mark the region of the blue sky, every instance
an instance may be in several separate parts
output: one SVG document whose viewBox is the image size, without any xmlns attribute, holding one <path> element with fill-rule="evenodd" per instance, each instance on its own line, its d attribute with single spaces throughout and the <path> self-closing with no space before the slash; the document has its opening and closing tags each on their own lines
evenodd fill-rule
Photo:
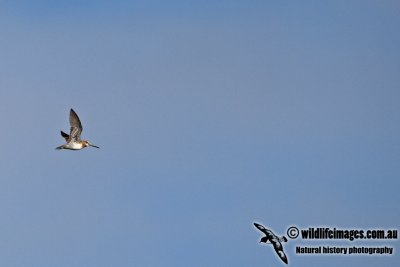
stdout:
<svg viewBox="0 0 400 267">
<path fill-rule="evenodd" d="M 300 1 L 114 1 L 0 1 L 0 118 L 3 123 L 0 186 L 0 266 L 75 267 L 134 266 L 277 266 L 281 263 L 270 247 L 257 244 L 261 235 L 251 224 L 256 220 L 282 236 L 292 224 L 304 228 L 322 225 L 343 228 L 399 228 L 399 217 L 400 101 L 400 37 L 398 33 L 400 6 L 396 1 Z M 295 245 L 304 245 L 301 240 L 290 240 L 284 247 L 292 266 L 395 266 L 400 256 L 299 256 L 294 253 Z M 68 130 L 68 111 L 73 107 L 80 117 L 84 128 L 82 136 L 102 148 L 77 151 L 54 151 L 63 141 L 58 130 Z M 345 245 L 389 245 L 397 249 L 398 241 L 345 243 Z"/>
</svg>

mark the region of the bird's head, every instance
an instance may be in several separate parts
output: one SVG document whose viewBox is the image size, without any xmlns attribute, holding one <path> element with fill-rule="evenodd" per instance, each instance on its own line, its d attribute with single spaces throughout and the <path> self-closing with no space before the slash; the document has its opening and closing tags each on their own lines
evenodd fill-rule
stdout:
<svg viewBox="0 0 400 267">
<path fill-rule="evenodd" d="M 266 235 L 264 238 L 263 236 L 259 242 L 262 243 L 266 243 L 269 239 Z"/>
<path fill-rule="evenodd" d="M 83 143 L 82 143 L 84 147 L 88 147 L 89 146 L 97 148 L 99 148 L 99 147 L 89 143 L 89 141 L 85 140 L 83 140 Z"/>
</svg>

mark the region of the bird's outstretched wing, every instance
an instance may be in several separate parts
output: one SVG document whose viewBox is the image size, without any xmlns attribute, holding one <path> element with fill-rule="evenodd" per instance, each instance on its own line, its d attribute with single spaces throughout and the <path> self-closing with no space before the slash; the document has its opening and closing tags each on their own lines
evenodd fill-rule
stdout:
<svg viewBox="0 0 400 267">
<path fill-rule="evenodd" d="M 61 130 L 61 135 L 68 143 L 69 135 L 62 131 Z"/>
<path fill-rule="evenodd" d="M 279 242 L 274 242 L 273 245 L 275 250 L 277 254 L 284 263 L 288 264 L 288 260 L 286 255 L 283 250 L 283 248 L 280 242 L 278 241 Z"/>
<path fill-rule="evenodd" d="M 267 229 L 263 226 L 257 223 L 254 223 L 255 227 L 264 233 L 267 234 Z"/>
<path fill-rule="evenodd" d="M 79 118 L 75 111 L 71 108 L 70 113 L 69 119 L 70 125 L 70 131 L 69 140 L 66 141 L 72 141 L 70 140 L 76 141 L 80 141 L 80 136 L 83 129 Z"/>
</svg>

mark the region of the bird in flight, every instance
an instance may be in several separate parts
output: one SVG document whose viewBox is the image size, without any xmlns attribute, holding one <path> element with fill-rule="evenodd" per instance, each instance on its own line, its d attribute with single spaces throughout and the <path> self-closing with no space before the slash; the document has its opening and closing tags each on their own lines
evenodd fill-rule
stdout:
<svg viewBox="0 0 400 267">
<path fill-rule="evenodd" d="M 284 263 L 288 264 L 288 260 L 283 250 L 283 246 L 282 246 L 281 242 L 287 242 L 287 238 L 285 236 L 281 237 L 276 236 L 272 231 L 257 223 L 254 223 L 255 227 L 265 234 L 265 236 L 261 238 L 260 243 L 266 243 L 269 241 L 273 246 L 277 254 Z"/>
<path fill-rule="evenodd" d="M 63 145 L 57 147 L 58 150 L 62 149 L 79 150 L 89 146 L 97 148 L 99 148 L 99 147 L 89 143 L 89 141 L 85 140 L 81 140 L 80 137 L 81 134 L 83 129 L 79 118 L 75 111 L 71 108 L 69 117 L 70 129 L 70 134 L 64 133 L 66 132 L 61 131 L 61 136 L 65 139 L 67 143 Z"/>
</svg>

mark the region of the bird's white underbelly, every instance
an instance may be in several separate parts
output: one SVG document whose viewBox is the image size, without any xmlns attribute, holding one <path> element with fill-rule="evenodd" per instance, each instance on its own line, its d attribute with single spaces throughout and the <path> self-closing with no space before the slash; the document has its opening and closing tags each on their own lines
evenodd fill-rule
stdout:
<svg viewBox="0 0 400 267">
<path fill-rule="evenodd" d="M 68 144 L 68 148 L 73 150 L 77 150 L 82 149 L 82 144 L 78 143 L 74 143 L 72 142 Z"/>
</svg>

